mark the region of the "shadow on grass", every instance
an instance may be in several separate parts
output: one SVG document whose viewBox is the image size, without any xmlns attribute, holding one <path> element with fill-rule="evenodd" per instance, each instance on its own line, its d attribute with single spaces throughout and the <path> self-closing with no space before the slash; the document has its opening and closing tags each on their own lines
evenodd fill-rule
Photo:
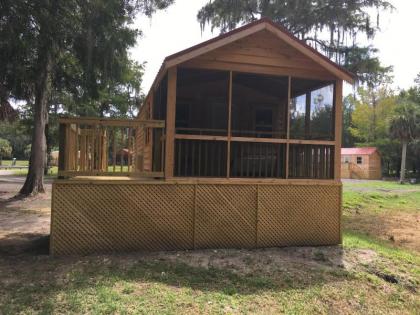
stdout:
<svg viewBox="0 0 420 315">
<path fill-rule="evenodd" d="M 10 233 L 0 239 L 0 254 L 4 256 L 12 256 L 24 254 L 29 255 L 49 255 L 49 235 L 42 234 L 38 233 Z"/>
<path fill-rule="evenodd" d="M 305 289 L 333 282 L 343 281 L 352 277 L 347 271 L 337 266 L 333 266 L 327 261 L 322 261 L 315 255 L 308 259 L 310 266 L 288 262 L 287 269 L 282 269 L 283 265 L 273 265 L 270 271 L 239 272 L 237 266 L 218 268 L 213 267 L 207 268 L 194 266 L 173 258 L 184 253 L 180 253 L 133 255 L 57 258 L 33 256 L 12 257 L 8 259 L 0 259 L 0 271 L 4 271 L 9 268 L 8 276 L 0 280 L 0 293 L 6 301 L 0 299 L 0 313 L 9 313 L 26 312 L 28 309 L 47 313 L 54 308 L 55 300 L 59 293 L 63 300 L 72 299 L 74 303 L 79 304 L 84 299 L 85 295 L 96 297 L 105 289 L 111 291 L 118 296 L 125 294 L 115 288 L 119 286 L 151 287 L 149 294 L 156 291 L 156 286 L 168 294 L 178 294 L 180 290 L 192 290 L 198 294 L 229 296 L 240 296 L 258 294 L 269 294 L 282 291 Z M 255 260 L 264 254 L 264 250 L 248 251 L 240 258 L 255 254 Z M 201 254 L 212 256 L 213 251 L 200 251 Z M 343 257 L 329 257 L 335 260 L 339 260 Z M 340 255 L 342 250 L 332 251 Z M 282 250 L 278 249 L 279 255 L 283 255 Z M 152 298 L 159 299 L 159 293 Z M 194 251 L 187 254 L 194 256 Z M 5 267 L 13 261 L 12 266 Z M 73 311 L 83 311 L 77 308 Z"/>
</svg>

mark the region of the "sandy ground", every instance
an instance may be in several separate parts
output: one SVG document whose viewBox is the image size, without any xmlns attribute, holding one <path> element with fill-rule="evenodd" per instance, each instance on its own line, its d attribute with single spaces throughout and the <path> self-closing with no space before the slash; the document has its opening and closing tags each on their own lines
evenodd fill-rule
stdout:
<svg viewBox="0 0 420 315">
<path fill-rule="evenodd" d="M 46 180 L 45 185 L 47 192 L 36 197 L 32 198 L 13 198 L 17 193 L 24 183 L 25 177 L 13 176 L 3 170 L 0 176 L 0 254 L 13 255 L 28 252 L 44 253 L 48 252 L 48 239 L 50 231 L 51 182 L 51 180 Z"/>
</svg>

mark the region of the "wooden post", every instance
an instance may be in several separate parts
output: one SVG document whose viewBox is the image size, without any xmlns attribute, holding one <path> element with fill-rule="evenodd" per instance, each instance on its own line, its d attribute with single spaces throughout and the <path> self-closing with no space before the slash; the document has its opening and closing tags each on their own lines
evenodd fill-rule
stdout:
<svg viewBox="0 0 420 315">
<path fill-rule="evenodd" d="M 335 86 L 335 91 L 334 95 L 335 101 L 335 111 L 334 109 L 335 117 L 335 143 L 334 164 L 334 177 L 335 181 L 341 181 L 341 153 L 342 131 L 342 98 L 343 80 L 337 80 Z"/>
<path fill-rule="evenodd" d="M 288 90 L 287 109 L 287 124 L 286 122 L 287 134 L 286 152 L 285 171 L 285 178 L 288 179 L 289 177 L 289 162 L 290 142 L 289 144 L 290 136 L 290 117 L 291 113 L 290 109 L 291 99 L 291 76 L 289 76 L 288 79 Z"/>
<path fill-rule="evenodd" d="M 229 89 L 228 108 L 228 132 L 227 151 L 227 178 L 230 178 L 230 166 L 231 146 L 231 136 L 232 138 L 231 131 L 231 120 L 232 110 L 232 88 L 233 76 L 232 71 L 230 71 L 229 76 Z"/>
<path fill-rule="evenodd" d="M 61 171 L 66 171 L 66 162 L 67 158 L 66 153 L 67 155 L 66 148 L 67 148 L 66 144 L 67 124 L 60 124 L 59 127 L 59 151 L 58 170 Z"/>
<path fill-rule="evenodd" d="M 168 69 L 168 78 L 167 97 L 166 130 L 166 134 L 165 141 L 166 139 L 165 150 L 165 166 L 164 173 L 166 179 L 173 177 L 174 173 L 174 158 L 175 136 L 175 124 L 176 102 L 177 71 L 177 67 L 173 67 Z"/>
</svg>

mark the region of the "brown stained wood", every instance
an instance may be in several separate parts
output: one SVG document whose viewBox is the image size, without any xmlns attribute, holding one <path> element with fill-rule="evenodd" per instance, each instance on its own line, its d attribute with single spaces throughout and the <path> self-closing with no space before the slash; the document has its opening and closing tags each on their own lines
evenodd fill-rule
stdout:
<svg viewBox="0 0 420 315">
<path fill-rule="evenodd" d="M 287 121 L 286 125 L 287 131 L 287 140 L 291 139 L 290 138 L 290 120 L 291 112 L 290 108 L 291 102 L 291 76 L 288 76 L 288 90 L 287 109 Z M 285 179 L 289 178 L 289 156 L 290 142 L 288 141 L 286 145 L 286 153 L 285 172 Z"/>
<path fill-rule="evenodd" d="M 77 124 L 103 126 L 111 127 L 109 126 L 122 127 L 137 127 L 141 126 L 153 128 L 165 128 L 165 121 L 161 120 L 147 120 L 125 119 L 101 118 L 80 117 L 76 118 L 60 118 L 59 121 L 60 124 Z"/>
<path fill-rule="evenodd" d="M 120 149 L 120 172 L 123 172 L 123 167 L 124 153 L 123 148 L 124 150 L 124 137 L 125 129 L 122 128 L 120 129 L 121 133 L 121 143 L 122 147 Z"/>
<path fill-rule="evenodd" d="M 222 62 L 231 63 L 244 64 L 264 66 L 275 67 L 289 69 L 294 69 L 311 70 L 316 71 L 322 73 L 323 69 L 315 64 L 311 62 L 306 62 L 301 60 L 297 60 L 285 58 L 281 58 L 281 56 L 274 57 L 258 56 L 244 55 L 236 53 L 225 54 L 223 53 L 213 53 L 208 55 L 204 55 L 196 60 L 209 61 Z"/>
<path fill-rule="evenodd" d="M 127 132 L 128 136 L 128 141 L 127 139 L 128 145 L 128 172 L 130 172 L 132 160 L 132 143 L 131 145 L 132 139 L 132 129 L 130 128 L 129 127 Z"/>
<path fill-rule="evenodd" d="M 112 136 L 113 140 L 113 147 L 112 151 L 113 161 L 113 170 L 115 173 L 116 169 L 116 162 L 117 164 L 116 157 L 116 130 L 117 129 L 113 128 Z"/>
<path fill-rule="evenodd" d="M 287 43 L 291 46 L 299 51 L 306 56 L 310 58 L 333 74 L 333 75 L 342 80 L 345 80 L 350 83 L 354 83 L 354 78 L 347 73 L 341 70 L 326 60 L 319 54 L 309 49 L 308 49 L 297 41 L 294 40 L 289 36 L 272 25 L 268 24 L 266 27 L 266 29 L 276 35 Z"/>
<path fill-rule="evenodd" d="M 165 157 L 165 168 L 164 170 L 166 178 L 170 178 L 174 176 L 174 159 L 175 127 L 176 100 L 177 74 L 177 67 L 173 67 L 168 69 L 168 83 L 167 96 L 166 129 L 166 133 L 165 140 L 166 138 Z"/>
<path fill-rule="evenodd" d="M 57 176 L 72 177 L 84 176 L 101 177 L 105 176 L 120 177 L 140 177 L 149 178 L 163 178 L 165 173 L 161 172 L 109 172 L 97 171 L 93 170 L 91 171 L 59 171 Z"/>
<path fill-rule="evenodd" d="M 330 81 L 336 78 L 329 73 L 316 71 L 315 70 L 299 69 L 287 67 L 279 67 L 259 65 L 246 64 L 230 62 L 225 62 L 208 60 L 195 59 L 182 64 L 181 66 L 187 68 L 193 68 L 215 70 L 222 70 L 249 73 L 262 74 L 284 76 L 292 76 L 297 78 L 301 78 L 318 79 Z"/>
<path fill-rule="evenodd" d="M 276 26 L 272 23 L 265 21 L 261 21 L 254 24 L 232 32 L 216 39 L 199 45 L 170 57 L 166 59 L 159 73 L 164 73 L 166 69 L 186 62 L 222 47 L 226 46 L 239 40 L 254 35 L 254 34 L 259 35 L 264 42 L 269 42 L 274 38 L 280 48 L 284 42 L 289 47 L 290 47 L 322 67 L 334 76 L 343 80 L 353 83 L 354 79 L 351 75 L 308 46 L 304 44 L 286 32 Z"/>
<path fill-rule="evenodd" d="M 228 179 L 230 176 L 231 147 L 232 129 L 232 99 L 233 79 L 233 75 L 232 71 L 230 71 L 229 76 L 229 87 L 228 108 L 228 131 L 227 152 L 227 164 L 226 162 L 227 170 L 226 175 Z"/>
<path fill-rule="evenodd" d="M 59 152 L 58 169 L 61 170 L 65 170 L 66 168 L 66 133 L 67 125 L 63 124 L 59 124 Z"/>
<path fill-rule="evenodd" d="M 335 86 L 335 94 L 334 92 L 335 106 L 334 110 L 335 116 L 335 142 L 333 174 L 336 181 L 340 181 L 341 177 L 341 152 L 342 130 L 342 115 L 343 83 L 341 80 L 337 80 Z"/>
<path fill-rule="evenodd" d="M 137 179 L 95 180 L 91 178 L 69 180 L 58 180 L 53 183 L 51 236 L 51 255 L 84 255 L 93 253 L 211 248 L 241 247 L 242 248 L 305 245 L 309 246 L 338 244 L 341 239 L 341 184 L 333 181 L 316 182 L 306 183 L 302 181 L 242 181 L 224 179 L 222 182 L 209 179 L 204 181 L 164 181 Z M 133 196 L 130 200 L 109 197 L 120 194 Z"/>
<path fill-rule="evenodd" d="M 191 140 L 198 140 L 217 141 L 228 141 L 228 137 L 224 136 L 216 136 L 198 135 L 194 135 L 180 134 L 176 134 L 175 137 L 175 139 Z"/>
<path fill-rule="evenodd" d="M 254 28 L 243 31 L 217 41 L 203 47 L 184 54 L 176 58 L 171 59 L 171 60 L 166 62 L 166 67 L 169 68 L 177 65 L 206 53 L 233 42 L 259 31 L 264 29 L 264 25 L 261 24 L 254 27 Z"/>
</svg>

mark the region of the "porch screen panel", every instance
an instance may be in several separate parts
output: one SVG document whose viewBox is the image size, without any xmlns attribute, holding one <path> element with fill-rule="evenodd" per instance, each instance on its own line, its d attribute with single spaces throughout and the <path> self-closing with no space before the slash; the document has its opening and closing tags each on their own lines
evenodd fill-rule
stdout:
<svg viewBox="0 0 420 315">
<path fill-rule="evenodd" d="M 226 136 L 228 131 L 228 110 L 229 88 L 229 72 L 198 69 L 191 69 L 179 68 L 177 76 L 176 124 L 175 122 L 176 134 L 209 135 L 213 135 Z"/>
<path fill-rule="evenodd" d="M 231 145 L 230 170 L 230 177 L 261 178 L 285 178 L 286 144 L 264 143 L 238 142 L 232 142 Z"/>
<path fill-rule="evenodd" d="M 164 120 L 166 119 L 167 97 L 167 76 L 165 76 L 160 83 L 156 89 L 155 93 L 154 91 L 152 115 L 153 119 L 160 120 Z"/>
<path fill-rule="evenodd" d="M 261 75 L 257 74 L 239 73 L 233 73 L 232 84 L 232 136 L 238 137 L 271 138 L 286 138 L 287 134 L 287 113 L 288 91 L 288 77 Z"/>
<path fill-rule="evenodd" d="M 334 84 L 328 81 L 324 81 L 292 78 L 291 83 L 291 102 L 290 107 L 291 111 L 290 118 L 290 139 L 321 140 L 334 140 Z"/>
<path fill-rule="evenodd" d="M 176 139 L 175 156 L 174 175 L 180 177 L 226 177 L 227 171 L 226 165 L 227 161 L 227 142 L 222 141 L 192 140 Z"/>
<path fill-rule="evenodd" d="M 334 179 L 334 146 L 324 145 L 311 145 L 291 144 L 289 150 L 289 178 L 302 179 Z"/>
</svg>

